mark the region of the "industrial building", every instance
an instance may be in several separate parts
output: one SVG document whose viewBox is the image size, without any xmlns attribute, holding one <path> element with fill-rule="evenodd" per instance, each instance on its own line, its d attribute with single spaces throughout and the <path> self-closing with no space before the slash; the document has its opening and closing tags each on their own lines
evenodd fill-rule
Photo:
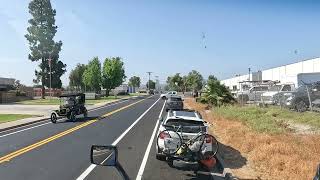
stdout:
<svg viewBox="0 0 320 180">
<path fill-rule="evenodd" d="M 244 75 L 238 75 L 235 77 L 227 79 L 221 81 L 221 83 L 227 86 L 230 90 L 234 91 L 238 91 L 242 89 L 242 82 L 251 81 L 261 82 L 264 81 L 277 81 L 282 84 L 288 83 L 289 84 L 293 84 L 297 87 L 301 86 L 302 81 L 308 83 L 308 81 L 320 81 L 320 58 L 314 58 L 290 64 L 277 67 L 248 74 Z"/>
</svg>

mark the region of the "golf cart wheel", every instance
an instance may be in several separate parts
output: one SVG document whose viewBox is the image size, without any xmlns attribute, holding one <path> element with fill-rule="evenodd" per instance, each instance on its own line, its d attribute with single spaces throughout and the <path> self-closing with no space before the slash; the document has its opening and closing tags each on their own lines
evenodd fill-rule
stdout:
<svg viewBox="0 0 320 180">
<path fill-rule="evenodd" d="M 57 117 L 55 113 L 52 113 L 50 117 L 52 123 L 56 123 L 57 121 Z"/>
<path fill-rule="evenodd" d="M 71 112 L 70 116 L 70 120 L 74 122 L 76 117 L 75 112 Z"/>
<path fill-rule="evenodd" d="M 83 115 L 84 113 L 84 118 L 87 118 L 88 114 L 87 109 L 85 109 Z"/>
<path fill-rule="evenodd" d="M 295 106 L 296 111 L 299 112 L 303 112 L 307 111 L 307 106 L 305 102 L 303 101 L 299 101 Z"/>
</svg>

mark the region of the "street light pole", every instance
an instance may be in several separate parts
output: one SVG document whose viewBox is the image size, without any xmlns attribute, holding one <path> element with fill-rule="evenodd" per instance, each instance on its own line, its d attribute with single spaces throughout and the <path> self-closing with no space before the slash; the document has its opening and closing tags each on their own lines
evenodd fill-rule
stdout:
<svg viewBox="0 0 320 180">
<path fill-rule="evenodd" d="M 159 91 L 159 78 L 158 80 L 159 76 L 155 76 L 156 80 L 156 85 L 155 89 L 158 91 Z"/>
<path fill-rule="evenodd" d="M 148 87 L 149 93 L 150 91 L 150 76 L 152 72 L 147 72 L 149 76 Z"/>
<path fill-rule="evenodd" d="M 50 83 L 49 81 L 50 85 L 50 90 L 49 91 L 50 95 L 50 99 L 52 99 L 52 91 L 51 93 L 52 85 L 52 77 L 51 73 L 52 75 L 51 70 L 51 66 L 52 60 L 50 56 L 49 57 L 48 62 L 49 62 L 50 76 Z"/>
</svg>

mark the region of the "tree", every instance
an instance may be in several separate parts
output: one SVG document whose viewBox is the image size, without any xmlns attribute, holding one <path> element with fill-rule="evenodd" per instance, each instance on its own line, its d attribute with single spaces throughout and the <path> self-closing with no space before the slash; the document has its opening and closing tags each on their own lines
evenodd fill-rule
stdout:
<svg viewBox="0 0 320 180">
<path fill-rule="evenodd" d="M 106 90 L 106 96 L 110 96 L 109 95 L 110 90 L 115 88 L 121 85 L 124 81 L 126 77 L 125 74 L 124 64 L 121 59 L 120 57 L 114 57 L 110 58 L 106 58 L 103 65 L 102 76 L 102 85 Z"/>
<path fill-rule="evenodd" d="M 203 83 L 203 79 L 202 75 L 198 72 L 194 70 L 190 71 L 187 77 L 187 81 L 190 86 L 190 88 L 194 91 L 200 91 L 202 89 Z"/>
<path fill-rule="evenodd" d="M 141 81 L 140 77 L 134 76 L 130 78 L 129 81 L 129 86 L 136 87 L 140 87 Z"/>
<path fill-rule="evenodd" d="M 99 57 L 94 57 L 88 64 L 85 69 L 82 76 L 83 79 L 82 80 L 85 86 L 85 89 L 88 90 L 93 90 L 97 93 L 100 92 L 101 88 L 101 64 L 98 58 Z"/>
<path fill-rule="evenodd" d="M 201 98 L 202 101 L 214 106 L 220 106 L 225 104 L 234 103 L 235 101 L 235 100 L 228 88 L 224 85 L 220 83 L 220 81 L 215 78 L 212 78 L 215 76 L 209 76 L 207 84 L 205 87 L 205 90 L 202 97 Z"/>
<path fill-rule="evenodd" d="M 188 81 L 188 77 L 187 76 L 183 76 L 182 79 L 182 81 L 183 85 L 182 83 L 183 88 L 182 90 L 184 95 L 184 92 L 188 91 L 190 85 Z"/>
<path fill-rule="evenodd" d="M 86 68 L 86 65 L 84 64 L 80 64 L 80 63 L 70 72 L 69 79 L 69 85 L 70 87 L 74 87 L 78 90 L 84 90 L 85 84 L 84 86 L 83 79 L 83 74 Z"/>
<path fill-rule="evenodd" d="M 208 81 L 213 80 L 213 81 L 217 81 L 218 79 L 213 75 L 209 75 L 208 77 Z"/>
<path fill-rule="evenodd" d="M 56 10 L 52 9 L 50 0 L 32 0 L 29 4 L 28 8 L 32 18 L 28 21 L 30 25 L 27 29 L 28 34 L 24 35 L 29 43 L 31 53 L 27 57 L 33 62 L 41 60 L 39 66 L 40 70 L 35 70 L 36 79 L 33 81 L 37 83 L 41 81 L 42 94 L 42 98 L 44 98 L 45 86 L 49 88 L 50 82 L 50 68 L 49 64 L 48 59 L 51 59 L 51 84 L 52 88 L 61 88 L 62 84 L 60 77 L 66 72 L 66 64 L 59 60 L 59 52 L 61 51 L 62 41 L 56 42 L 54 41 L 54 37 L 56 33 L 58 28 L 55 24 L 55 20 Z"/>
<path fill-rule="evenodd" d="M 177 91 L 181 91 L 183 88 L 183 79 L 180 75 L 180 73 L 176 73 L 174 76 L 170 76 L 167 78 L 167 82 L 169 89 Z"/>
<path fill-rule="evenodd" d="M 148 80 L 150 81 L 146 83 L 147 88 L 149 89 L 149 83 L 150 85 L 150 89 L 155 89 L 156 83 L 154 81 L 150 80 Z"/>
</svg>

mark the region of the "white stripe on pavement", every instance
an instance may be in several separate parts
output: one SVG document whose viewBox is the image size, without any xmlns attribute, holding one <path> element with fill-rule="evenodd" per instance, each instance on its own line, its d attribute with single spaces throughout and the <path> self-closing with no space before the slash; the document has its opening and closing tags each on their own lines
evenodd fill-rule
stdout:
<svg viewBox="0 0 320 180">
<path fill-rule="evenodd" d="M 147 112 L 151 110 L 160 99 L 160 97 L 156 102 L 149 107 L 144 113 L 140 115 L 141 116 L 119 136 L 112 144 L 113 146 L 117 145 L 117 144 L 131 129 L 144 117 Z M 76 180 L 84 180 L 93 170 L 96 166 L 95 164 L 91 164 Z"/>
<path fill-rule="evenodd" d="M 49 124 L 51 124 L 51 122 L 48 122 L 46 123 L 34 126 L 20 130 L 16 131 L 6 134 L 0 136 L 0 138 L 15 134 L 28 130 L 39 127 Z M 127 101 L 129 100 L 124 100 L 120 102 L 119 102 L 104 106 L 99 107 L 95 109 L 88 110 L 88 112 L 94 111 L 100 109 L 108 107 L 122 103 Z M 14 130 L 13 128 L 11 131 Z M 59 121 L 61 121 L 60 119 Z"/>
<path fill-rule="evenodd" d="M 136 180 L 141 180 L 143 175 L 144 170 L 148 159 L 151 148 L 155 135 L 156 134 L 159 123 L 159 121 L 158 119 L 155 126 L 151 137 L 144 156 L 140 167 L 137 175 Z M 160 119 L 163 112 L 165 105 L 166 102 L 164 102 L 162 109 L 159 115 L 159 117 Z"/>
</svg>

